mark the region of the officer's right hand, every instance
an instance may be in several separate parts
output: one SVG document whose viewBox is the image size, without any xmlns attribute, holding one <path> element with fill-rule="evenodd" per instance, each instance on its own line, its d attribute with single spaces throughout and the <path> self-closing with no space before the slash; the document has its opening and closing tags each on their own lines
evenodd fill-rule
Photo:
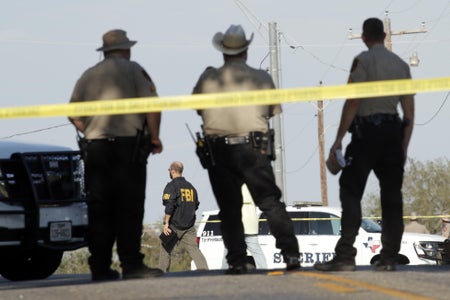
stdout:
<svg viewBox="0 0 450 300">
<path fill-rule="evenodd" d="M 336 150 L 342 150 L 342 145 L 341 141 L 337 140 L 336 140 L 330 149 L 330 156 L 335 156 Z"/>
</svg>

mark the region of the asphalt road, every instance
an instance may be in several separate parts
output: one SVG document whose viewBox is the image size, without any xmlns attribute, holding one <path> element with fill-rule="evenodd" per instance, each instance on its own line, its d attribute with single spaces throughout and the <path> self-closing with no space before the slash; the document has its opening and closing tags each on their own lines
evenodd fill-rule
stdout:
<svg viewBox="0 0 450 300">
<path fill-rule="evenodd" d="M 58 300 L 80 299 L 84 300 L 93 299 L 246 299 L 304 299 L 308 300 L 323 299 L 362 299 L 366 300 L 377 299 L 411 299 L 415 300 L 424 299 L 450 299 L 450 265 L 440 266 L 400 266 L 396 272 L 375 272 L 369 267 L 358 267 L 357 272 L 343 272 L 321 273 L 308 268 L 293 272 L 277 271 L 259 271 L 251 274 L 234 276 L 228 275 L 223 275 L 223 271 L 198 271 L 169 273 L 160 278 L 136 280 L 120 280 L 111 282 L 91 283 L 89 274 L 65 275 L 55 275 L 45 280 L 20 282 L 10 282 L 0 277 L 0 300 L 14 299 L 21 300 L 33 299 Z"/>
</svg>

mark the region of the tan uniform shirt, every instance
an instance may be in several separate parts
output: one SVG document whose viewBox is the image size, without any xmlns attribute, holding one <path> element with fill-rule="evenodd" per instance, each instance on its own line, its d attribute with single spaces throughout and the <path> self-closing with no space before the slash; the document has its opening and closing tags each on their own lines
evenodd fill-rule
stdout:
<svg viewBox="0 0 450 300">
<path fill-rule="evenodd" d="M 415 220 L 411 220 L 408 224 L 405 225 L 404 230 L 406 232 L 422 233 L 429 234 L 429 230 L 424 225 L 419 223 Z"/>
<path fill-rule="evenodd" d="M 116 55 L 112 55 L 107 57 L 96 65 L 85 71 L 77 82 L 73 91 L 70 102 L 76 102 L 96 100 L 106 100 L 126 98 L 157 96 L 156 89 L 150 77 L 139 64 Z M 87 139 L 100 139 L 112 137 L 124 137 L 135 136 L 138 129 L 142 129 L 145 118 L 145 114 L 123 114 L 121 115 L 100 115 L 77 118 L 83 121 L 85 128 L 84 134 Z"/>
<path fill-rule="evenodd" d="M 268 132 L 268 119 L 275 114 L 281 113 L 281 105 L 262 105 L 260 106 L 227 107 L 203 110 L 199 112 L 203 120 L 204 130 L 207 135 L 228 136 L 232 135 L 239 136 L 244 136 L 253 131 Z M 194 94 L 203 93 L 214 93 L 244 91 L 264 89 L 272 89 L 275 87 L 271 76 L 265 71 L 252 68 L 246 64 L 245 59 L 241 58 L 235 58 L 230 61 L 228 61 L 221 67 L 216 69 L 211 67 L 207 68 L 200 77 L 193 91 Z"/>
<path fill-rule="evenodd" d="M 400 57 L 386 49 L 384 45 L 378 43 L 368 50 L 363 52 L 356 57 L 353 63 L 352 70 L 350 76 L 350 82 L 364 82 L 384 80 L 406 79 L 410 79 L 411 77 L 409 66 Z M 366 116 L 378 113 L 392 114 L 396 114 L 398 104 L 402 96 L 388 96 L 384 97 L 380 97 L 361 99 L 357 116 Z"/>
</svg>

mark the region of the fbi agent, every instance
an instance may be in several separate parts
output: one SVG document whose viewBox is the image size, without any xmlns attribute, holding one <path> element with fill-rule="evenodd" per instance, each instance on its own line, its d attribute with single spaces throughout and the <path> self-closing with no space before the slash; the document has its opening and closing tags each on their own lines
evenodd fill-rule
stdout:
<svg viewBox="0 0 450 300">
<path fill-rule="evenodd" d="M 208 268 L 206 260 L 197 245 L 196 240 L 197 236 L 195 227 L 196 211 L 199 206 L 197 191 L 192 184 L 185 179 L 182 175 L 184 168 L 182 162 L 176 161 L 169 166 L 169 175 L 172 181 L 167 184 L 163 193 L 162 202 L 165 207 L 164 226 L 163 231 L 165 235 L 169 235 L 173 230 L 177 235 L 180 243 L 187 251 L 193 260 L 198 270 L 207 270 Z M 171 253 L 161 246 L 160 251 L 159 268 L 165 272 L 169 271 L 171 260 Z"/>
</svg>

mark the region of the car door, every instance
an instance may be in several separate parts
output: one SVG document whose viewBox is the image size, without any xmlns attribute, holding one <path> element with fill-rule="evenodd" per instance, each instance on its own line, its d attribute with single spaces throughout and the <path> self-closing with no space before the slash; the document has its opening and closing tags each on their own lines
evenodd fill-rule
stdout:
<svg viewBox="0 0 450 300">
<path fill-rule="evenodd" d="M 336 215 L 326 212 L 318 212 L 312 211 L 303 213 L 305 214 L 303 224 L 298 228 L 302 230 L 295 233 L 299 242 L 300 250 L 300 261 L 303 266 L 312 266 L 314 263 L 328 261 L 332 259 L 335 255 L 334 248 L 339 237 L 340 224 L 340 220 Z M 292 218 L 295 218 L 296 212 L 292 213 Z"/>
<path fill-rule="evenodd" d="M 293 222 L 294 230 L 296 236 L 299 243 L 300 251 L 300 260 L 302 265 L 307 266 L 312 266 L 315 262 L 322 261 L 328 261 L 334 257 L 334 247 L 339 237 L 340 222 L 337 216 L 329 213 L 319 212 L 295 211 L 289 211 L 289 215 Z M 270 231 L 267 221 L 263 213 L 260 218 L 259 227 L 259 241 L 267 260 L 268 268 L 284 268 L 285 265 L 279 249 L 276 248 L 275 244 L 276 242 Z"/>
<path fill-rule="evenodd" d="M 266 217 L 264 213 L 262 213 L 259 218 L 259 231 L 258 235 L 259 243 L 264 254 L 266 259 L 268 269 L 281 268 L 285 266 L 283 262 L 281 257 L 280 250 L 276 248 L 275 244 L 275 240 L 270 231 Z"/>
<path fill-rule="evenodd" d="M 210 214 L 206 222 L 202 232 L 199 233 L 199 248 L 205 257 L 208 264 L 208 268 L 212 270 L 215 269 L 224 269 L 224 254 L 225 248 L 223 242 L 220 226 L 220 219 L 218 214 Z"/>
</svg>

